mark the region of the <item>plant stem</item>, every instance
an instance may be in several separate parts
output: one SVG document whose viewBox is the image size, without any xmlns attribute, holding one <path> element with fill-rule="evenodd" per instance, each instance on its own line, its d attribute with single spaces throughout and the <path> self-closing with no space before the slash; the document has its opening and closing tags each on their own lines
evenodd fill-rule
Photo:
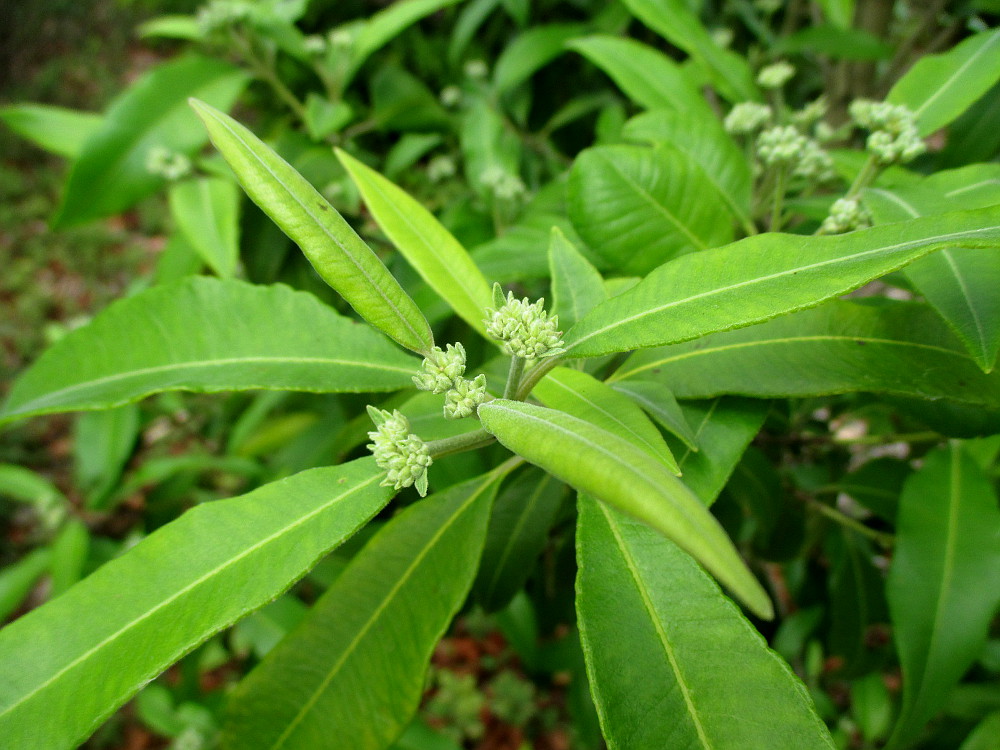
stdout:
<svg viewBox="0 0 1000 750">
<path fill-rule="evenodd" d="M 852 199 L 871 183 L 879 172 L 879 166 L 875 155 L 870 155 L 850 187 L 845 197 L 847 199 Z"/>
<path fill-rule="evenodd" d="M 273 68 L 260 59 L 254 51 L 250 42 L 239 33 L 231 32 L 231 37 L 246 61 L 258 78 L 266 82 L 289 107 L 300 121 L 305 122 L 306 118 L 305 106 L 274 72 Z"/>
<path fill-rule="evenodd" d="M 560 362 L 560 357 L 552 357 L 542 360 L 529 371 L 523 379 L 517 392 L 514 397 L 517 400 L 523 401 L 539 381 Z"/>
<path fill-rule="evenodd" d="M 781 226 L 781 219 L 785 189 L 786 175 L 786 166 L 780 165 L 776 173 L 775 186 L 774 190 L 771 215 L 769 225 L 769 231 L 774 232 L 779 231 Z"/>
<path fill-rule="evenodd" d="M 859 533 L 884 547 L 891 547 L 894 543 L 893 535 L 872 529 L 855 519 L 828 505 L 810 498 L 809 505 L 826 517 L 843 526 Z"/>
<path fill-rule="evenodd" d="M 480 428 L 454 437 L 431 441 L 426 444 L 432 458 L 437 459 L 445 456 L 486 446 L 494 442 L 495 438 L 484 429 Z"/>
<path fill-rule="evenodd" d="M 511 399 L 524 400 L 522 399 L 516 399 L 524 370 L 525 360 L 517 356 L 512 356 L 508 376 L 503 395 L 504 399 Z"/>
</svg>

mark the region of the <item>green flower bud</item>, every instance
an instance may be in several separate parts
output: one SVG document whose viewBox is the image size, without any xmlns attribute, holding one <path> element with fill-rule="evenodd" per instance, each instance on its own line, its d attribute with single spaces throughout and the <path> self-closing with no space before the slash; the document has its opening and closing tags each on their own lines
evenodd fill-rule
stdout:
<svg viewBox="0 0 1000 750">
<path fill-rule="evenodd" d="M 830 214 L 823 222 L 820 229 L 820 234 L 836 234 L 870 226 L 871 222 L 871 216 L 858 199 L 841 198 L 834 202 L 831 208 Z"/>
<path fill-rule="evenodd" d="M 413 377 L 413 382 L 418 389 L 432 392 L 436 394 L 443 393 L 452 388 L 460 377 L 464 374 L 466 361 L 466 353 L 461 343 L 447 345 L 447 351 L 443 351 L 438 347 L 433 347 L 428 357 L 423 360 L 422 364 L 423 372 Z"/>
<path fill-rule="evenodd" d="M 485 374 L 481 374 L 471 381 L 463 378 L 458 379 L 453 388 L 447 391 L 444 409 L 444 416 L 448 419 L 461 419 L 475 414 L 479 405 L 487 399 L 486 384 L 486 378 Z"/>
<path fill-rule="evenodd" d="M 856 124 L 871 131 L 865 146 L 882 164 L 905 163 L 926 151 L 926 145 L 919 135 L 916 124 L 915 114 L 905 106 L 867 100 L 856 100 L 849 106 L 849 113 Z"/>
<path fill-rule="evenodd" d="M 506 354 L 526 359 L 537 359 L 558 355 L 565 351 L 560 345 L 562 333 L 558 329 L 558 316 L 548 316 L 544 309 L 544 298 L 532 303 L 526 298 L 519 300 L 515 299 L 513 293 L 508 293 L 506 300 L 498 283 L 494 287 L 494 308 L 488 309 L 485 323 L 487 332 L 490 336 L 503 342 L 503 349 Z"/>
<path fill-rule="evenodd" d="M 786 164 L 799 161 L 807 147 L 807 139 L 794 126 L 777 126 L 764 131 L 758 136 L 756 144 L 757 153 L 762 162 L 767 165 Z"/>
<path fill-rule="evenodd" d="M 779 61 L 760 70 L 757 77 L 757 83 L 764 88 L 776 89 L 781 87 L 791 79 L 795 73 L 795 68 L 790 64 L 785 61 Z"/>
<path fill-rule="evenodd" d="M 381 486 L 391 486 L 398 490 L 414 485 L 421 496 L 426 496 L 428 484 L 427 469 L 432 463 L 428 447 L 418 436 L 410 433 L 410 425 L 406 417 L 398 411 L 389 412 L 368 406 L 367 410 L 377 429 L 367 434 L 374 441 L 366 447 L 374 454 L 377 466 L 387 471 L 387 477 L 382 481 Z"/>
<path fill-rule="evenodd" d="M 754 132 L 771 121 L 773 113 L 769 106 L 755 102 L 743 102 L 735 105 L 726 117 L 724 123 L 725 130 L 731 134 L 744 134 Z"/>
</svg>

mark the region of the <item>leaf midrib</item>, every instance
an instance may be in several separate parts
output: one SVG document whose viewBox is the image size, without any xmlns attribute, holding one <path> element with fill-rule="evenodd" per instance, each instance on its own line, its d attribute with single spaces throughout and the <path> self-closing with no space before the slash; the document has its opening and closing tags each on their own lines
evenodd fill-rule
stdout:
<svg viewBox="0 0 1000 750">
<path fill-rule="evenodd" d="M 918 120 L 925 110 L 947 90 L 949 90 L 965 70 L 976 61 L 996 42 L 1000 39 L 1000 32 L 994 32 L 992 38 L 988 40 L 965 61 L 953 74 L 946 79 L 944 83 L 937 87 L 934 92 L 914 113 Z"/>
</svg>

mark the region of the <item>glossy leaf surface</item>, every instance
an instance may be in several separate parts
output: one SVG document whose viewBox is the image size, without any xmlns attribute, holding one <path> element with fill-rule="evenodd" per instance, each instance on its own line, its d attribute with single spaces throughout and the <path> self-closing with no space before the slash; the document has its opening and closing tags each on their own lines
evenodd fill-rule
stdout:
<svg viewBox="0 0 1000 750">
<path fill-rule="evenodd" d="M 366 204 L 380 227 L 410 264 L 417 270 L 428 284 L 475 330 L 484 332 L 485 309 L 493 303 L 490 286 L 465 249 L 441 223 L 417 201 L 390 181 L 345 152 L 337 149 L 338 157 L 356 184 Z"/>
<path fill-rule="evenodd" d="M 812 310 L 808 310 L 744 329 L 716 334 L 699 340 L 636 353 L 615 374 L 613 379 L 650 378 L 668 385 L 678 398 L 707 398 L 726 393 L 760 397 L 806 397 L 859 391 L 982 404 L 1000 404 L 1000 374 L 984 374 L 933 311 L 918 303 L 890 303 L 871 305 L 837 300 Z"/>
<path fill-rule="evenodd" d="M 467 595 L 481 553 L 496 485 L 494 474 L 465 482 L 408 507 L 383 527 L 341 573 L 296 629 L 243 681 L 231 699 L 224 735 L 224 746 L 240 750 L 310 749 L 325 746 L 333 736 L 350 737 L 350 746 L 359 750 L 381 750 L 392 742 L 411 719 L 423 691 L 427 667 L 432 651 Z"/>
<path fill-rule="evenodd" d="M 247 129 L 226 115 L 201 102 L 193 101 L 192 105 L 208 128 L 213 142 L 233 169 L 248 195 L 302 250 L 319 275 L 347 301 L 365 319 L 405 347 L 425 354 L 434 344 L 428 323 L 419 309 L 374 253 L 316 189 L 276 153 Z"/>
<path fill-rule="evenodd" d="M 174 222 L 203 261 L 221 278 L 231 278 L 235 272 L 239 256 L 239 190 L 231 181 L 219 178 L 205 177 L 173 184 L 168 194 L 171 213 Z"/>
<path fill-rule="evenodd" d="M 764 617 L 772 616 L 771 602 L 755 578 L 748 570 L 723 529 L 693 493 L 660 462 L 635 449 L 632 443 L 588 422 L 555 410 L 501 399 L 481 405 L 478 412 L 483 424 L 506 447 L 580 491 L 591 495 L 641 520 L 681 546 L 754 611 Z"/>
<path fill-rule="evenodd" d="M 241 497 L 200 505 L 163 527 L 59 597 L 0 630 L 0 669 L 6 677 L 0 684 L 0 734 L 11 747 L 34 747 L 58 750 L 76 747 L 111 713 L 142 686 L 206 638 L 278 595 L 326 553 L 354 532 L 383 506 L 392 492 L 377 485 L 382 476 L 370 457 L 341 466 L 308 471 L 266 486 Z M 59 721 L 52 721 L 52 706 L 60 706 Z"/>
<path fill-rule="evenodd" d="M 102 119 L 100 114 L 41 104 L 21 104 L 0 108 L 0 120 L 10 129 L 44 149 L 58 155 L 73 159 L 79 155 L 86 140 L 100 128 Z"/>
<path fill-rule="evenodd" d="M 765 641 L 711 580 L 679 547 L 640 523 L 587 497 L 581 497 L 578 533 L 578 612 L 589 674 L 603 732 L 612 750 L 663 747 L 718 749 L 737 748 L 834 748 L 829 734 L 813 708 L 805 688 L 779 656 L 767 648 Z"/>
<path fill-rule="evenodd" d="M 993 29 L 973 35 L 945 53 L 926 56 L 918 60 L 894 86 L 885 99 L 890 102 L 905 105 L 916 113 L 919 135 L 926 136 L 953 121 L 986 92 L 1000 79 L 1000 30 Z"/>
<path fill-rule="evenodd" d="M 1000 207 L 975 211 L 951 213 L 868 229 L 833 237 L 807 237 L 779 234 L 759 234 L 717 249 L 686 255 L 656 269 L 634 288 L 598 306 L 565 336 L 569 356 L 590 356 L 684 341 L 722 330 L 737 328 L 810 306 L 852 290 L 935 250 L 957 246 L 1000 247 Z"/>
<path fill-rule="evenodd" d="M 732 239 L 731 219 L 724 202 L 704 199 L 715 191 L 702 169 L 683 153 L 670 147 L 651 148 L 635 146 L 617 145 L 589 149 L 581 153 L 574 162 L 567 187 L 569 216 L 577 232 L 602 260 L 605 266 L 627 275 L 642 275 L 669 260 L 683 254 L 723 244 Z"/>
<path fill-rule="evenodd" d="M 922 468 L 905 482 L 897 516 L 895 551 L 886 586 L 895 639 L 903 672 L 903 697 L 901 710 L 889 747 L 905 747 L 917 737 L 924 724 L 942 707 L 947 696 L 983 648 L 991 620 L 1000 601 L 1000 590 L 985 583 L 1000 580 L 1000 511 L 991 479 L 957 441 L 928 455 Z"/>
<path fill-rule="evenodd" d="M 409 385 L 415 361 L 370 329 L 341 316 L 309 294 L 281 286 L 259 287 L 240 282 L 194 277 L 175 284 L 156 287 L 111 305 L 88 325 L 71 332 L 50 349 L 16 381 L 0 411 L 0 422 L 53 412 L 107 408 L 143 398 L 151 393 L 169 390 L 209 392 L 265 388 L 323 392 L 391 390 Z"/>
<path fill-rule="evenodd" d="M 86 142 L 71 170 L 58 214 L 53 223 L 58 227 L 65 227 L 120 212 L 163 187 L 163 178 L 150 172 L 146 166 L 150 152 L 158 147 L 190 156 L 206 142 L 205 134 L 187 105 L 188 97 L 197 97 L 221 109 L 228 109 L 240 94 L 250 79 L 246 73 L 224 62 L 194 55 L 186 55 L 159 66 L 147 73 L 111 104 L 104 116 L 100 126 Z"/>
</svg>

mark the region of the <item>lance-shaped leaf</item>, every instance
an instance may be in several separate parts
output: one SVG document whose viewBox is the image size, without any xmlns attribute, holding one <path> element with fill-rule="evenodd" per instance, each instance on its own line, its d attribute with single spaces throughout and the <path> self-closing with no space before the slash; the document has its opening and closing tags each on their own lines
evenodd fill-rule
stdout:
<svg viewBox="0 0 1000 750">
<path fill-rule="evenodd" d="M 406 259 L 438 294 L 475 330 L 484 333 L 484 310 L 492 304 L 491 289 L 485 278 L 458 240 L 421 204 L 386 178 L 338 148 L 336 154 L 358 188 L 367 206 L 378 224 Z"/>
<path fill-rule="evenodd" d="M 378 484 L 383 475 L 369 457 L 341 466 L 311 470 L 266 486 L 241 497 L 200 505 L 163 527 L 53 601 L 25 615 L 0 632 L 0 735 L 9 747 L 67 750 L 78 746 L 113 711 L 156 675 L 217 631 L 277 596 L 329 551 L 354 532 L 383 506 L 392 493 Z M 58 707 L 58 721 L 52 720 L 54 707 Z"/>
<path fill-rule="evenodd" d="M 985 375 L 936 314 L 922 303 L 886 303 L 874 305 L 838 300 L 816 308 L 740 330 L 714 334 L 703 339 L 636 353 L 614 375 L 615 381 L 639 377 L 664 383 L 680 398 L 707 398 L 723 394 L 735 394 L 759 397 L 807 397 L 859 391 L 991 405 L 1000 404 L 1000 373 Z"/>
<path fill-rule="evenodd" d="M 225 62 L 196 55 L 185 55 L 155 68 L 147 73 L 111 104 L 97 129 L 85 143 L 69 175 L 58 215 L 53 222 L 55 226 L 64 227 L 117 213 L 159 190 L 164 184 L 164 178 L 149 171 L 147 164 L 151 151 L 158 148 L 190 156 L 206 143 L 205 133 L 186 105 L 187 97 L 196 96 L 221 109 L 228 109 L 241 93 L 250 79 L 246 73 Z"/>
<path fill-rule="evenodd" d="M 233 280 L 226 281 L 192 276 L 183 282 L 156 287 L 111 305 L 86 326 L 70 332 L 18 378 L 0 410 L 0 422 L 28 416 L 65 411 L 100 409 L 135 401 L 155 392 L 174 390 L 209 392 L 252 389 L 301 390 L 319 392 L 394 390 L 407 385 L 414 370 L 414 360 L 367 327 L 343 317 L 311 295 L 282 286 L 260 287 Z"/>
<path fill-rule="evenodd" d="M 1000 601 L 1000 589 L 991 583 L 1000 580 L 1000 514 L 997 497 L 989 476 L 957 441 L 928 455 L 922 468 L 906 481 L 900 499 L 894 557 L 886 585 L 894 636 L 903 672 L 903 698 L 901 711 L 888 747 L 906 747 L 918 736 L 924 724 L 942 707 L 947 696 L 983 648 L 991 620 Z"/>
<path fill-rule="evenodd" d="M 771 750 L 776 747 L 831 750 L 834 746 L 825 725 L 816 714 L 804 686 L 704 572 L 672 542 L 613 509 L 581 495 L 577 543 L 579 569 L 577 607 L 588 672 L 603 731 L 611 750 L 642 748 L 675 748 Z"/>
<path fill-rule="evenodd" d="M 497 59 L 493 76 L 493 83 L 498 93 L 505 94 L 528 79 L 536 72 L 564 52 L 566 48 L 566 42 L 580 34 L 584 27 L 579 24 L 550 24 L 535 26 L 523 32 L 509 43 Z"/>
<path fill-rule="evenodd" d="M 753 236 L 724 247 L 683 256 L 656 269 L 634 288 L 598 306 L 572 329 L 565 338 L 568 356 L 593 356 L 684 341 L 710 333 L 742 327 L 806 307 L 848 292 L 935 250 L 951 247 L 1000 247 L 1000 207 L 951 213 L 883 226 L 832 237 L 808 237 L 769 233 Z"/>
<path fill-rule="evenodd" d="M 231 278 L 235 272 L 239 256 L 239 190 L 230 180 L 212 177 L 205 177 L 174 184 L 169 191 L 169 203 L 173 221 L 202 260 L 220 277 Z"/>
<path fill-rule="evenodd" d="M 721 95 L 733 103 L 761 99 L 747 61 L 735 53 L 718 45 L 685 0 L 623 0 L 626 6 L 633 15 L 677 47 L 685 51 L 704 68 Z"/>
<path fill-rule="evenodd" d="M 347 301 L 361 316 L 402 345 L 416 352 L 426 353 L 433 347 L 433 337 L 428 324 L 420 310 L 373 252 L 342 217 L 311 184 L 277 154 L 247 129 L 228 116 L 201 102 L 194 100 L 190 103 L 203 120 L 212 140 L 234 171 L 247 194 L 302 250 L 319 275 Z"/>
<path fill-rule="evenodd" d="M 714 114 L 697 87 L 691 81 L 679 64 L 657 50 L 634 40 L 602 35 L 595 35 L 572 41 L 567 46 L 581 54 L 611 77 L 627 96 L 647 109 L 665 108 L 678 111 L 691 112 L 700 117 L 714 119 Z"/>
<path fill-rule="evenodd" d="M 600 255 L 605 266 L 626 275 L 640 275 L 681 254 L 716 246 L 730 241 L 733 235 L 729 210 L 721 200 L 705 200 L 714 190 L 703 169 L 682 152 L 669 146 L 654 148 L 626 145 L 590 148 L 578 156 L 571 171 L 567 188 L 569 217 L 580 236 Z"/>
<path fill-rule="evenodd" d="M 13 131 L 44 149 L 61 156 L 74 159 L 79 155 L 87 139 L 100 128 L 102 118 L 100 114 L 41 104 L 22 104 L 0 108 L 0 120 Z"/>
<path fill-rule="evenodd" d="M 569 413 L 629 441 L 677 475 L 680 471 L 674 458 L 658 430 L 640 408 L 627 397 L 585 372 L 564 367 L 556 367 L 533 389 L 532 394 L 548 407 Z"/>
<path fill-rule="evenodd" d="M 915 112 L 920 135 L 926 136 L 953 121 L 986 92 L 1000 79 L 1000 29 L 976 33 L 944 54 L 921 57 L 893 87 L 886 98 L 889 102 L 905 105 Z"/>
<path fill-rule="evenodd" d="M 552 227 L 548 258 L 552 292 L 552 312 L 559 316 L 560 330 L 567 330 L 598 304 L 608 298 L 601 275 L 580 252 L 558 227 Z"/>
<path fill-rule="evenodd" d="M 681 546 L 757 614 L 769 618 L 773 615 L 772 605 L 766 593 L 744 563 L 724 530 L 693 493 L 659 461 L 636 449 L 633 443 L 586 421 L 555 410 L 508 400 L 499 399 L 480 406 L 479 413 L 483 425 L 506 447 L 580 491 L 589 494 L 638 518 Z"/>
<path fill-rule="evenodd" d="M 352 560 L 302 622 L 241 684 L 230 700 L 223 745 L 237 750 L 310 750 L 328 745 L 332 736 L 350 737 L 350 747 L 359 750 L 380 750 L 388 746 L 406 726 L 420 702 L 430 655 L 469 591 L 481 552 L 498 479 L 494 473 L 462 483 L 413 505 L 392 519 Z"/>
<path fill-rule="evenodd" d="M 681 408 L 670 389 L 662 383 L 653 381 L 630 380 L 617 382 L 613 386 L 614 390 L 625 395 L 640 407 L 662 427 L 677 437 L 692 451 L 698 451 L 697 439 L 688 424 Z"/>
</svg>

